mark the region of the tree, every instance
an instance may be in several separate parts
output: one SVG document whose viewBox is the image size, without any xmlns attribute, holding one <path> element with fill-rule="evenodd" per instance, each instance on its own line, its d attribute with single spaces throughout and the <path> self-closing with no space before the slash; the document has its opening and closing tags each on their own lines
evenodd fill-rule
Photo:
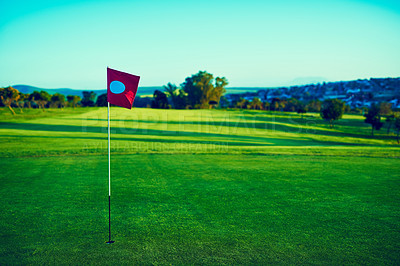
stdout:
<svg viewBox="0 0 400 266">
<path fill-rule="evenodd" d="M 285 107 L 285 111 L 293 112 L 297 111 L 300 105 L 302 104 L 298 99 L 294 98 L 290 98 L 290 100 L 289 98 Z"/>
<path fill-rule="evenodd" d="M 174 84 L 169 83 L 165 86 L 163 86 L 167 96 L 171 97 L 172 103 L 174 108 L 177 109 L 182 109 L 186 108 L 187 102 L 187 98 L 188 94 L 183 90 L 179 88 Z"/>
<path fill-rule="evenodd" d="M 154 93 L 152 104 L 151 108 L 162 109 L 167 109 L 169 108 L 168 101 L 166 94 L 158 90 L 157 89 Z"/>
<path fill-rule="evenodd" d="M 276 111 L 278 111 L 280 107 L 280 105 L 281 99 L 279 98 L 273 98 L 270 105 L 271 110 Z"/>
<path fill-rule="evenodd" d="M 269 112 L 270 108 L 270 103 L 268 101 L 264 101 L 266 102 L 263 102 L 263 106 L 264 110 L 268 110 Z"/>
<path fill-rule="evenodd" d="M 388 102 L 381 102 L 379 105 L 379 115 L 382 116 L 388 116 L 392 114 L 392 104 Z"/>
<path fill-rule="evenodd" d="M 351 111 L 351 106 L 346 104 L 345 103 L 344 112 L 345 113 L 350 113 Z"/>
<path fill-rule="evenodd" d="M 64 95 L 59 93 L 55 93 L 55 94 L 51 96 L 51 107 L 63 108 L 65 105 L 65 97 Z"/>
<path fill-rule="evenodd" d="M 345 103 L 338 99 L 327 99 L 322 103 L 321 112 L 320 114 L 322 118 L 330 123 L 330 128 L 334 128 L 334 121 L 339 120 L 343 115 L 345 107 Z"/>
<path fill-rule="evenodd" d="M 134 107 L 141 107 L 150 108 L 151 106 L 152 100 L 153 102 L 153 97 L 144 96 L 146 97 L 140 96 L 136 96 L 134 102 Z"/>
<path fill-rule="evenodd" d="M 281 112 L 285 109 L 287 102 L 286 100 L 281 100 L 279 103 L 279 108 Z"/>
<path fill-rule="evenodd" d="M 29 94 L 19 93 L 19 99 L 15 101 L 21 113 L 23 113 L 23 112 L 22 108 L 25 107 L 25 102 L 27 102 L 29 97 Z M 29 102 L 28 105 L 30 108 Z"/>
<path fill-rule="evenodd" d="M 243 98 L 241 98 L 239 102 L 236 103 L 236 107 L 242 109 L 247 109 L 247 108 L 249 105 L 249 101 Z"/>
<path fill-rule="evenodd" d="M 252 109 L 261 110 L 263 106 L 261 101 L 258 97 L 254 97 L 252 101 L 249 106 Z"/>
<path fill-rule="evenodd" d="M 271 105 L 274 111 L 278 111 L 280 106 L 279 101 L 274 101 L 270 103 L 272 104 Z"/>
<path fill-rule="evenodd" d="M 381 122 L 380 109 L 381 108 L 377 105 L 373 104 L 370 109 L 369 109 L 367 114 L 364 115 L 366 118 L 364 122 L 367 123 L 371 124 L 372 129 L 371 132 L 372 137 L 374 134 L 374 130 L 381 130 L 379 129 L 383 126 L 383 122 Z"/>
<path fill-rule="evenodd" d="M 275 97 L 275 98 L 272 99 L 270 106 L 271 110 L 276 111 L 283 111 L 285 108 L 288 102 L 286 100 Z"/>
<path fill-rule="evenodd" d="M 386 117 L 386 121 L 385 121 L 388 125 L 387 130 L 387 134 L 391 133 L 390 132 L 390 130 L 392 126 L 396 119 L 396 115 L 394 113 Z"/>
<path fill-rule="evenodd" d="M 174 84 L 168 83 L 168 84 L 163 86 L 163 87 L 167 94 L 168 95 L 172 97 L 174 93 L 174 91 L 178 89 L 178 87 Z"/>
<path fill-rule="evenodd" d="M 167 96 L 171 97 L 172 103 L 174 108 L 176 108 L 175 105 L 175 97 L 176 97 L 174 93 L 178 88 L 177 87 L 175 84 L 168 83 L 168 84 L 163 86 L 163 87 L 165 91 Z"/>
<path fill-rule="evenodd" d="M 297 113 L 300 114 L 301 114 L 301 119 L 303 119 L 303 114 L 307 113 L 307 109 L 305 105 L 301 103 L 297 108 Z"/>
<path fill-rule="evenodd" d="M 309 102 L 306 107 L 307 107 L 308 111 L 313 112 L 320 112 L 321 110 L 322 102 L 318 100 L 313 100 Z"/>
<path fill-rule="evenodd" d="M 400 143 L 399 141 L 400 125 L 400 116 L 397 116 L 394 123 L 395 128 L 397 132 L 397 141 L 398 145 Z"/>
<path fill-rule="evenodd" d="M 83 107 L 91 107 L 95 106 L 95 104 L 96 94 L 92 91 L 83 91 L 83 97 L 81 101 L 81 103 Z"/>
<path fill-rule="evenodd" d="M 71 107 L 72 106 L 74 109 L 81 100 L 82 99 L 78 96 L 74 95 L 68 95 L 67 98 L 67 100 Z"/>
<path fill-rule="evenodd" d="M 13 115 L 15 115 L 15 113 L 11 106 L 11 104 L 19 99 L 20 95 L 19 91 L 14 88 L 10 86 L 5 88 L 0 88 L 0 97 L 3 104 L 9 108 Z"/>
<path fill-rule="evenodd" d="M 188 94 L 182 89 L 178 89 L 174 91 L 175 99 L 174 97 L 175 101 L 174 104 L 176 109 L 184 109 L 187 107 L 188 99 Z"/>
<path fill-rule="evenodd" d="M 221 77 L 217 77 L 215 80 L 215 86 L 210 95 L 210 101 L 215 101 L 219 103 L 220 99 L 222 96 L 226 91 L 225 87 L 228 85 L 228 82 L 226 78 L 225 77 L 219 78 Z"/>
<path fill-rule="evenodd" d="M 100 95 L 99 95 L 96 102 L 96 106 L 100 107 L 104 107 L 108 106 L 107 97 L 107 93 L 105 93 Z"/>
<path fill-rule="evenodd" d="M 44 112 L 46 104 L 50 101 L 51 96 L 46 91 L 42 91 L 38 92 L 39 91 L 34 91 L 34 92 L 30 94 L 29 99 L 37 104 L 37 106 L 41 107 Z"/>
<path fill-rule="evenodd" d="M 221 77 L 223 78 L 218 77 L 214 79 L 213 75 L 204 71 L 199 71 L 198 73 L 186 78 L 185 82 L 181 86 L 188 95 L 188 102 L 192 108 L 209 108 L 209 102 L 212 101 L 219 103 L 220 98 L 223 94 L 228 83 L 225 77 Z"/>
</svg>

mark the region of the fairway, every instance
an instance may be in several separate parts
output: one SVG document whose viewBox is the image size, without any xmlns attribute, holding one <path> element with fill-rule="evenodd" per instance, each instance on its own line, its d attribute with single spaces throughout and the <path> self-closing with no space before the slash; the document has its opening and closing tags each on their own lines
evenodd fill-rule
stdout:
<svg viewBox="0 0 400 266">
<path fill-rule="evenodd" d="M 37 110 L 27 110 L 24 115 L 13 117 L 4 109 L 0 110 L 1 160 L 1 198 L 0 233 L 3 240 L 0 244 L 0 264 L 212 264 L 398 264 L 400 260 L 400 181 L 400 149 L 394 137 L 379 130 L 374 138 L 370 136 L 370 129 L 361 116 L 347 115 L 332 129 L 314 113 L 301 118 L 298 114 L 260 111 L 193 110 L 111 109 L 112 129 L 112 224 L 114 245 L 104 244 L 108 237 L 107 113 L 105 108 L 80 108 L 44 112 Z"/>
</svg>

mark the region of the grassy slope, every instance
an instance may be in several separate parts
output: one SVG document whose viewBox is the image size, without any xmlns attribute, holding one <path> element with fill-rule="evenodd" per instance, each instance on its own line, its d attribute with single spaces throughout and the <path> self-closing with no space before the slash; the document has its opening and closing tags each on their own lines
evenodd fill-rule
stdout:
<svg viewBox="0 0 400 266">
<path fill-rule="evenodd" d="M 81 114 L 67 109 L 63 116 L 38 118 L 34 120 L 15 120 L 8 118 L 0 124 L 2 155 L 0 198 L 0 233 L 3 240 L 0 244 L 0 264 L 23 263 L 135 263 L 171 264 L 214 263 L 219 264 L 290 263 L 343 264 L 348 263 L 391 264 L 399 262 L 400 225 L 399 196 L 399 150 L 392 140 L 383 134 L 373 138 L 369 137 L 369 128 L 356 116 L 346 117 L 336 129 L 330 130 L 322 121 L 310 117 L 302 121 L 298 116 L 286 114 L 274 115 L 257 112 L 219 111 L 173 111 L 138 109 L 130 112 L 115 108 L 113 112 L 113 132 L 114 154 L 112 158 L 113 188 L 113 227 L 115 244 L 110 246 L 103 244 L 107 237 L 107 187 L 106 125 L 105 108 Z"/>
<path fill-rule="evenodd" d="M 160 110 L 138 109 L 131 111 L 113 107 L 111 112 L 112 138 L 113 152 L 121 154 L 144 153 L 164 153 L 179 154 L 183 153 L 274 154 L 311 154 L 342 155 L 385 156 L 398 157 L 400 149 L 393 136 L 387 136 L 383 129 L 375 137 L 371 137 L 368 125 L 364 123 L 361 116 L 348 116 L 339 122 L 336 128 L 330 129 L 325 122 L 314 115 L 302 119 L 296 114 L 269 114 L 264 112 L 173 110 Z M 16 122 L 12 120 L 0 121 L 0 135 L 3 148 L 0 152 L 0 156 L 5 157 L 42 155 L 89 154 L 106 154 L 107 113 L 105 108 L 77 115 L 66 113 L 61 116 L 53 116 Z"/>
</svg>

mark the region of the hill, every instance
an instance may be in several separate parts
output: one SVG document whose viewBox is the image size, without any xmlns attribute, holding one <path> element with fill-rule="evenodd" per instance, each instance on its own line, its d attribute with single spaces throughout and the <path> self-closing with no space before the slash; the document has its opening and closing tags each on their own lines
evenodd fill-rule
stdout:
<svg viewBox="0 0 400 266">
<path fill-rule="evenodd" d="M 25 94 L 29 94 L 35 91 L 45 91 L 51 94 L 59 93 L 65 95 L 73 95 L 82 96 L 82 91 L 75 90 L 68 88 L 59 88 L 55 89 L 41 88 L 33 86 L 27 85 L 13 85 L 12 87 L 16 89 L 20 92 Z"/>
<path fill-rule="evenodd" d="M 327 82 L 297 86 L 270 88 L 261 89 L 256 92 L 244 92 L 226 95 L 229 102 L 236 101 L 241 98 L 251 100 L 255 97 L 257 97 L 264 101 L 270 102 L 273 98 L 278 98 L 283 99 L 294 98 L 306 102 L 313 100 L 323 100 L 331 98 L 335 98 L 343 100 L 347 104 L 352 107 L 369 107 L 372 103 L 376 103 L 382 101 L 387 101 L 392 103 L 392 107 L 396 108 L 400 108 L 400 78 L 373 78 L 369 79 L 362 79 L 349 81 Z"/>
<path fill-rule="evenodd" d="M 100 95 L 107 92 L 106 91 L 105 89 L 99 90 L 94 89 L 82 90 L 78 90 L 67 88 L 41 88 L 33 86 L 27 85 L 13 85 L 14 88 L 23 93 L 31 93 L 34 91 L 45 91 L 51 94 L 59 93 L 65 95 L 65 96 L 70 95 L 74 95 L 82 97 L 82 92 L 85 91 L 93 91 L 97 94 L 95 95 Z M 161 87 L 157 87 L 153 86 L 155 87 L 139 87 L 137 95 L 140 96 L 148 95 L 152 95 L 155 90 L 157 89 L 161 90 L 163 88 Z"/>
</svg>

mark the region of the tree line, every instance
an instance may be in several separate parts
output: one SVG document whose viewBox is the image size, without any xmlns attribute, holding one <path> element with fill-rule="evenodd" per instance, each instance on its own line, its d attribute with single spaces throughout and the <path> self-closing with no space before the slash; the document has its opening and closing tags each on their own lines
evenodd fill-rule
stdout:
<svg viewBox="0 0 400 266">
<path fill-rule="evenodd" d="M 58 93 L 51 95 L 45 91 L 35 91 L 31 93 L 21 93 L 16 89 L 11 86 L 3 88 L 0 88 L 0 106 L 6 107 L 10 110 L 13 115 L 15 115 L 14 108 L 18 108 L 22 114 L 23 112 L 23 108 L 38 108 L 44 111 L 48 108 L 83 107 L 106 106 L 107 102 L 106 94 L 98 96 L 96 102 L 96 94 L 92 91 L 83 91 L 83 97 L 72 95 L 65 95 Z M 101 103 L 101 100 L 105 100 L 105 105 Z"/>
<path fill-rule="evenodd" d="M 380 130 L 383 126 L 385 121 L 387 125 L 387 133 L 388 135 L 393 127 L 396 131 L 397 135 L 397 142 L 400 143 L 399 137 L 400 131 L 400 112 L 393 111 L 391 107 L 391 103 L 386 102 L 382 102 L 378 104 L 372 104 L 371 106 L 363 116 L 365 117 L 364 122 L 371 125 L 371 135 L 374 136 L 374 130 Z M 334 125 L 334 122 L 342 118 L 346 108 L 346 106 L 344 102 L 338 99 L 329 99 L 322 102 L 322 105 L 320 114 L 323 119 L 329 121 L 331 129 Z"/>
</svg>

